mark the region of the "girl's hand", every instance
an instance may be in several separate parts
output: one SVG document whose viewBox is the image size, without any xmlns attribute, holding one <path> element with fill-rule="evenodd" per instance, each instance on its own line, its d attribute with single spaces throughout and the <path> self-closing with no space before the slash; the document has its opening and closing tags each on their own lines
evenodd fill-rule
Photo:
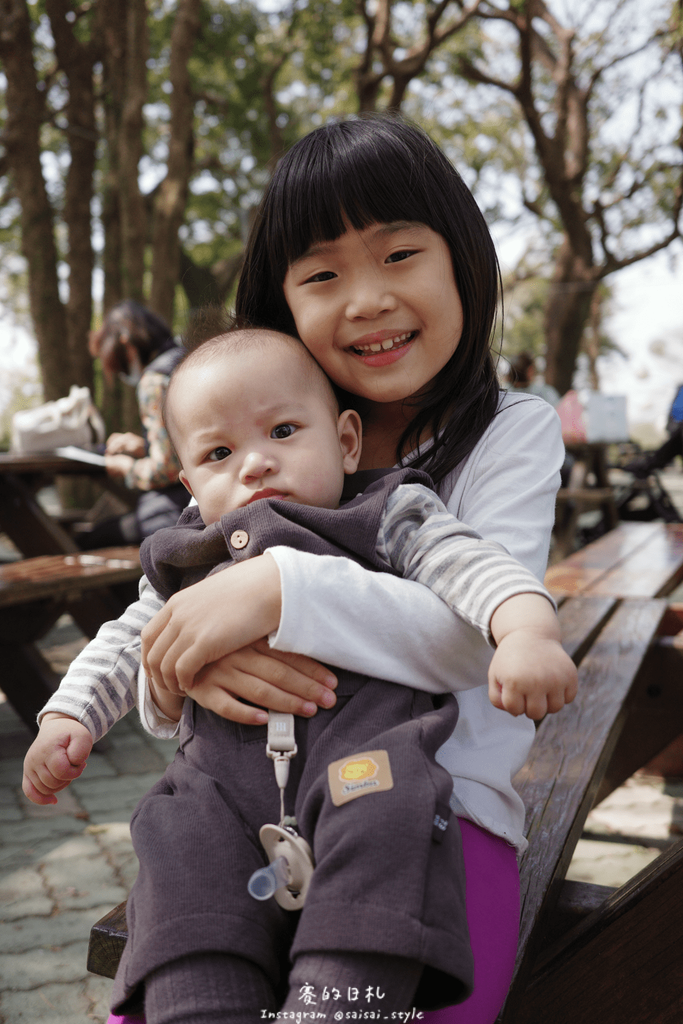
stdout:
<svg viewBox="0 0 683 1024">
<path fill-rule="evenodd" d="M 269 718 L 264 708 L 310 717 L 316 713 L 318 706 L 328 708 L 337 703 L 333 690 L 338 680 L 325 666 L 305 656 L 271 650 L 265 638 L 249 646 L 225 656 L 200 671 L 190 692 L 192 699 L 222 717 L 247 725 L 265 724 Z"/>
</svg>

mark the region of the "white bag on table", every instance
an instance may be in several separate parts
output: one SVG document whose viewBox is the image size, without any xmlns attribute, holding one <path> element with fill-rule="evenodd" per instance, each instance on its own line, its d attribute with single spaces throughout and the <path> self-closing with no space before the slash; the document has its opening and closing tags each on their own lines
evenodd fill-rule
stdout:
<svg viewBox="0 0 683 1024">
<path fill-rule="evenodd" d="M 94 442 L 103 443 L 105 436 L 105 424 L 92 399 L 89 388 L 72 385 L 68 396 L 35 408 L 15 413 L 12 419 L 11 452 L 21 454 L 49 451 L 68 445 L 89 445 Z"/>
</svg>

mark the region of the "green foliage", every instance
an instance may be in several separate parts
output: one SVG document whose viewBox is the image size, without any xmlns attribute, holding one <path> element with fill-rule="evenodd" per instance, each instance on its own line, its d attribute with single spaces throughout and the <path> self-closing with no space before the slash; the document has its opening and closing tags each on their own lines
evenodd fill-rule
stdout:
<svg viewBox="0 0 683 1024">
<path fill-rule="evenodd" d="M 503 353 L 507 358 L 525 351 L 535 356 L 543 355 L 545 351 L 545 340 L 543 319 L 548 290 L 548 282 L 540 278 L 530 278 L 522 281 L 510 282 L 505 289 L 505 316 Z"/>
</svg>

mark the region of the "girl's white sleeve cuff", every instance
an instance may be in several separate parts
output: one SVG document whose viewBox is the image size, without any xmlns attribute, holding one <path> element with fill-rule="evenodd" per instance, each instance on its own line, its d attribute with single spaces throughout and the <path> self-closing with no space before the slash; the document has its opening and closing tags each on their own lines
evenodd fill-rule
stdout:
<svg viewBox="0 0 683 1024">
<path fill-rule="evenodd" d="M 158 738 L 165 739 L 172 739 L 178 735 L 180 723 L 168 719 L 153 702 L 147 676 L 141 664 L 138 674 L 138 706 L 141 722 L 146 731 Z"/>
</svg>

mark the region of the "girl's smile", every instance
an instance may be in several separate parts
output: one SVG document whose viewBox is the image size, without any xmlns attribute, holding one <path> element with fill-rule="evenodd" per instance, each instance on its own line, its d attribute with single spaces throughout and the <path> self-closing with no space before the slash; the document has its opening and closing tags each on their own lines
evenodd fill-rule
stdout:
<svg viewBox="0 0 683 1024">
<path fill-rule="evenodd" d="M 455 352 L 461 336 L 463 321 L 462 307 L 455 282 L 450 251 L 443 237 L 422 223 L 403 221 L 386 224 L 374 224 L 363 230 L 350 229 L 335 240 L 315 244 L 290 266 L 283 284 L 285 298 L 294 318 L 299 336 L 331 379 L 344 389 L 380 404 L 400 402 L 426 388 Z"/>
<path fill-rule="evenodd" d="M 406 353 L 411 343 L 417 335 L 416 331 L 406 332 L 397 336 L 391 331 L 376 332 L 367 339 L 361 339 L 350 349 L 358 356 L 364 358 L 367 365 L 376 366 L 388 365 Z"/>
</svg>

